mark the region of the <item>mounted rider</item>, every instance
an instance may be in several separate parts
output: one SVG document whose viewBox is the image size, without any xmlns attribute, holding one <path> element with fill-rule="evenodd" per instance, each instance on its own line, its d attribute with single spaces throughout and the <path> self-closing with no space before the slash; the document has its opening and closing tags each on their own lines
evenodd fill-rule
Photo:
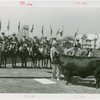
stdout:
<svg viewBox="0 0 100 100">
<path fill-rule="evenodd" d="M 18 40 L 18 39 L 15 32 L 14 34 L 13 32 L 12 37 L 12 41 L 16 42 L 17 44 Z"/>
<path fill-rule="evenodd" d="M 74 56 L 79 56 L 79 54 L 78 54 L 81 49 L 81 42 L 80 44 L 79 39 L 76 39 L 74 46 Z"/>
<path fill-rule="evenodd" d="M 2 32 L 1 35 L 1 40 L 2 42 L 5 41 L 6 38 L 5 33 L 6 32 Z"/>
</svg>

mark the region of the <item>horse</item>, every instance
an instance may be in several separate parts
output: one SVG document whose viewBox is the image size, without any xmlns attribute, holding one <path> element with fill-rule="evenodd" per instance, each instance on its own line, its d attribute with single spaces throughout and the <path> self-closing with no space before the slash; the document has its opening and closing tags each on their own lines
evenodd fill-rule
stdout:
<svg viewBox="0 0 100 100">
<path fill-rule="evenodd" d="M 7 41 L 3 41 L 1 44 L 1 66 L 2 66 L 6 68 L 7 59 L 8 53 L 8 42 Z"/>
<path fill-rule="evenodd" d="M 47 68 L 48 68 L 48 63 L 50 59 L 50 46 L 46 44 L 45 45 L 43 44 L 40 50 L 42 51 L 40 51 L 41 53 L 42 58 L 41 56 L 42 60 L 41 58 L 42 61 L 42 67 Z"/>
<path fill-rule="evenodd" d="M 9 47 L 9 55 L 11 58 L 12 62 L 12 66 L 13 68 L 16 67 L 17 54 L 17 43 L 16 42 L 12 42 Z"/>
<path fill-rule="evenodd" d="M 28 44 L 22 44 L 18 49 L 18 54 L 21 59 L 22 67 L 25 67 L 26 69 L 27 65 L 27 58 L 29 55 L 29 51 L 27 45 Z"/>
<path fill-rule="evenodd" d="M 32 43 L 32 45 L 29 51 L 30 51 L 30 55 L 32 63 L 31 62 L 31 67 L 37 68 L 36 67 L 38 66 L 39 68 L 40 66 L 41 54 L 39 50 L 38 44 Z M 38 64 L 39 65 L 37 65 L 37 64 Z"/>
</svg>

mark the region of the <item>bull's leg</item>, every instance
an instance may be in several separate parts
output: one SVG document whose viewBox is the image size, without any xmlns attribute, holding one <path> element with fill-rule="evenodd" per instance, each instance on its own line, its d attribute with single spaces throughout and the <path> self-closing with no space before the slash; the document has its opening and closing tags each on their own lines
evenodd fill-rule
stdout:
<svg viewBox="0 0 100 100">
<path fill-rule="evenodd" d="M 96 88 L 99 88 L 100 78 L 100 68 L 99 67 L 94 71 L 94 75 L 96 80 Z"/>
<path fill-rule="evenodd" d="M 71 78 L 70 71 L 66 70 L 65 77 L 66 81 L 66 85 L 69 85 L 67 84 L 71 83 Z"/>
<path fill-rule="evenodd" d="M 99 84 L 100 80 L 99 78 L 100 77 L 96 78 L 96 88 L 98 89 L 99 88 Z"/>
</svg>

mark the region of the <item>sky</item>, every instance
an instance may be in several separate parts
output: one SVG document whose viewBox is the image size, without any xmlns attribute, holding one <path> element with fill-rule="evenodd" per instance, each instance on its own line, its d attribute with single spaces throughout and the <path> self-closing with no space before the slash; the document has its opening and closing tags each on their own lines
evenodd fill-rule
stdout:
<svg viewBox="0 0 100 100">
<path fill-rule="evenodd" d="M 78 28 L 78 33 L 81 34 L 96 33 L 100 33 L 100 8 L 79 8 L 57 7 L 14 7 L 0 6 L 0 20 L 2 20 L 2 31 L 6 32 L 7 34 L 7 29 L 8 19 L 10 19 L 10 29 L 9 34 L 12 34 L 14 32 L 18 32 L 18 24 L 20 20 L 21 25 L 22 25 L 26 24 L 30 26 L 30 30 L 33 23 L 34 25 L 34 31 L 32 35 L 34 34 L 38 36 L 41 36 L 41 33 L 42 25 L 44 25 L 44 36 L 46 36 L 50 37 L 50 25 L 51 25 L 53 32 L 53 36 L 55 36 L 57 32 L 58 29 L 63 25 L 64 25 L 64 32 L 63 36 L 73 36 L 77 30 Z"/>
</svg>

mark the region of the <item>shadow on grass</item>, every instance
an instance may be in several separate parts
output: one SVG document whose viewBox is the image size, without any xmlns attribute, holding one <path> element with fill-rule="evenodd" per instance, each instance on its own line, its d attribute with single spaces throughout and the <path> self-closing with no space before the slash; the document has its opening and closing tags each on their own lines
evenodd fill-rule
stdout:
<svg viewBox="0 0 100 100">
<path fill-rule="evenodd" d="M 72 84 L 75 85 L 79 85 L 88 87 L 92 87 L 95 88 L 95 82 L 92 77 L 92 80 L 91 78 L 85 79 L 83 79 L 78 77 L 74 77 L 72 80 Z"/>
</svg>

